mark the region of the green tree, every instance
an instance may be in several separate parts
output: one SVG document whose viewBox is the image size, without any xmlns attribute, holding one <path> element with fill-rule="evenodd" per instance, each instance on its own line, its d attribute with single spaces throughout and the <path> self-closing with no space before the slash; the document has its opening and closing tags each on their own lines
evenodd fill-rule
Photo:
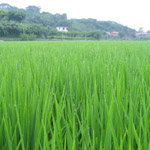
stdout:
<svg viewBox="0 0 150 150">
<path fill-rule="evenodd" d="M 43 34 L 43 29 L 41 25 L 33 24 L 29 25 L 27 25 L 25 29 L 25 33 L 28 34 L 33 34 L 37 36 L 37 37 L 41 37 Z"/>
<path fill-rule="evenodd" d="M 8 17 L 9 22 L 11 20 L 15 21 L 20 22 L 25 19 L 26 15 L 23 11 L 15 10 L 10 10 L 7 15 Z"/>
<path fill-rule="evenodd" d="M 3 36 L 11 36 L 9 37 L 14 36 L 19 36 L 21 34 L 22 30 L 22 26 L 19 24 L 15 22 L 9 21 L 10 22 L 6 21 L 5 22 L 1 22 L 0 25 L 0 35 Z"/>
<path fill-rule="evenodd" d="M 25 9 L 30 12 L 40 13 L 41 8 L 36 6 L 29 6 Z"/>
<path fill-rule="evenodd" d="M 119 33 L 120 38 L 122 38 L 126 36 L 125 32 L 121 31 Z"/>
<path fill-rule="evenodd" d="M 2 21 L 7 20 L 7 16 L 8 12 L 4 10 L 0 9 L 0 21 Z"/>
<path fill-rule="evenodd" d="M 98 40 L 102 38 L 102 33 L 99 31 L 90 31 L 88 32 L 87 33 L 87 37 L 90 37 L 95 39 Z"/>
<path fill-rule="evenodd" d="M 10 10 L 14 8 L 17 8 L 15 7 L 14 7 L 6 3 L 2 3 L 1 5 L 0 3 L 0 9 L 6 10 Z"/>
</svg>

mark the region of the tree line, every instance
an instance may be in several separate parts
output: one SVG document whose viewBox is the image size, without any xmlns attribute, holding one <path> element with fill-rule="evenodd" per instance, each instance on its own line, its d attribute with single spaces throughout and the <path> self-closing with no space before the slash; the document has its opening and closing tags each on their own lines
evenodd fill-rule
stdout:
<svg viewBox="0 0 150 150">
<path fill-rule="evenodd" d="M 41 12 L 41 8 L 36 6 L 28 6 L 28 7 L 24 9 L 20 9 L 18 8 L 5 3 L 1 4 L 0 5 L 0 36 L 3 37 L 16 37 L 29 38 L 30 36 L 33 38 L 43 38 L 47 39 L 47 38 L 51 39 L 60 38 L 82 38 L 82 39 L 86 38 L 97 39 L 97 40 L 107 38 L 112 38 L 107 35 L 106 32 L 111 32 L 115 31 L 119 32 L 119 37 L 115 37 L 115 38 L 119 38 L 128 37 L 134 38 L 135 36 L 136 31 L 135 30 L 128 27 L 115 22 L 109 21 L 99 21 L 95 19 L 90 18 L 88 19 L 69 19 L 67 18 L 67 14 L 54 14 L 47 12 Z M 57 31 L 55 27 L 62 26 L 67 27 L 69 32 L 62 35 L 62 33 Z"/>
</svg>

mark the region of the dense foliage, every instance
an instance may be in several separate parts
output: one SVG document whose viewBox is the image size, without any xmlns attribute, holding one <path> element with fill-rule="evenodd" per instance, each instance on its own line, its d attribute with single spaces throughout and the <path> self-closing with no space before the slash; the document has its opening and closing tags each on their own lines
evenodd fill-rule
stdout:
<svg viewBox="0 0 150 150">
<path fill-rule="evenodd" d="M 2 42 L 0 44 L 0 134 L 0 149 L 3 150 L 90 150 L 143 150 L 148 150 L 150 146 L 150 120 L 149 118 L 150 110 L 150 42 L 88 42 L 83 42 Z"/>
<path fill-rule="evenodd" d="M 67 14 L 54 14 L 47 12 L 41 12 L 41 11 L 40 7 L 33 6 L 29 6 L 25 9 L 19 9 L 8 4 L 0 4 L 0 36 L 18 36 L 18 31 L 16 34 L 16 31 L 10 33 L 10 32 L 8 28 L 12 28 L 11 30 L 13 30 L 12 24 L 13 24 L 18 27 L 19 35 L 24 34 L 22 33 L 29 34 L 34 34 L 38 37 L 43 37 L 48 38 L 50 35 L 50 38 L 55 36 L 55 38 L 62 35 L 61 34 L 57 32 L 56 27 L 61 26 L 69 27 L 68 28 L 70 36 L 73 32 L 76 36 L 73 37 L 85 37 L 87 33 L 87 35 L 94 39 L 110 38 L 106 36 L 106 32 L 111 32 L 115 31 L 119 32 L 119 38 L 127 37 L 131 37 L 134 38 L 135 36 L 135 30 L 122 25 L 115 22 L 109 21 L 98 21 L 95 19 L 67 19 Z M 68 38 L 68 35 L 64 35 L 67 36 Z M 50 33 L 53 32 L 53 34 Z"/>
</svg>

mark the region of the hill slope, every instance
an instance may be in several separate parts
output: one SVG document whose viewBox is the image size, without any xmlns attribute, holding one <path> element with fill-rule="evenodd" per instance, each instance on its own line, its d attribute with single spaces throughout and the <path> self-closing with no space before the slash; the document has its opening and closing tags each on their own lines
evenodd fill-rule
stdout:
<svg viewBox="0 0 150 150">
<path fill-rule="evenodd" d="M 127 36 L 134 37 L 136 32 L 135 30 L 128 27 L 112 21 L 99 21 L 95 19 L 90 18 L 88 19 L 67 19 L 67 14 L 54 14 L 47 12 L 41 12 L 41 10 L 39 7 L 33 6 L 29 6 L 25 9 L 20 9 L 18 8 L 5 3 L 1 4 L 0 5 L 0 10 L 1 8 L 0 14 L 0 18 L 1 24 L 2 26 L 4 22 L 8 24 L 13 21 L 14 22 L 20 26 L 19 22 L 26 26 L 29 25 L 38 25 L 38 29 L 40 27 L 43 33 L 45 31 L 46 32 L 49 30 L 56 30 L 56 27 L 59 26 L 64 26 L 69 28 L 67 29 L 71 32 L 73 31 L 77 32 L 94 31 L 98 31 L 104 34 L 106 32 L 111 32 L 115 31 L 119 32 L 120 37 Z M 16 19 L 17 14 L 19 17 Z M 21 20 L 16 20 L 19 18 Z M 4 14 L 5 12 L 5 16 Z"/>
</svg>

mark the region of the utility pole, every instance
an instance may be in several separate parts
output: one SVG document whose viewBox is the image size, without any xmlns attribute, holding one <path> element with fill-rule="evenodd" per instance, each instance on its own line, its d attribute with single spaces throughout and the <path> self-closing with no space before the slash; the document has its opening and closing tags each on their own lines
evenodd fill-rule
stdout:
<svg viewBox="0 0 150 150">
<path fill-rule="evenodd" d="M 85 33 L 85 42 L 86 40 L 86 31 Z"/>
<path fill-rule="evenodd" d="M 63 31 L 62 33 L 62 41 L 63 39 Z"/>
<path fill-rule="evenodd" d="M 23 34 L 25 34 L 24 27 L 25 26 L 21 23 L 23 30 Z"/>
<path fill-rule="evenodd" d="M 24 28 L 24 24 L 23 27 L 23 34 L 25 34 Z"/>
</svg>

